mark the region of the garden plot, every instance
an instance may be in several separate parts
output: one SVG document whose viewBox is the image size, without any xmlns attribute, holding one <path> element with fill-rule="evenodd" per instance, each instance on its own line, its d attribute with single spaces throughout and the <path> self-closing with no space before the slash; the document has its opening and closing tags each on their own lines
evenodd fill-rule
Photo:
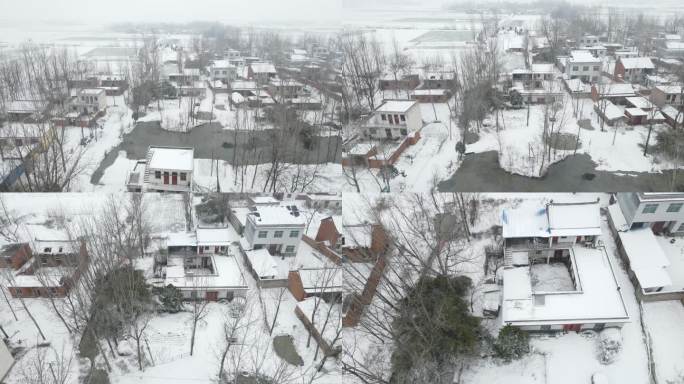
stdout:
<svg viewBox="0 0 684 384">
<path fill-rule="evenodd" d="M 530 270 L 531 280 L 533 291 L 538 292 L 557 292 L 574 291 L 575 287 L 571 277 L 570 272 L 565 264 L 558 262 L 546 264 L 544 263 L 530 265 Z"/>
</svg>

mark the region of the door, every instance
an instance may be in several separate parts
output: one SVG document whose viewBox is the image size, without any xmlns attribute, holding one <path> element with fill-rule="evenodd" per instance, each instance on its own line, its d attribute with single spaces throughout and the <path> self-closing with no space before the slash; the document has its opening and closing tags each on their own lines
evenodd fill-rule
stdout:
<svg viewBox="0 0 684 384">
<path fill-rule="evenodd" d="M 168 172 L 164 172 L 163 177 L 163 184 L 169 184 L 169 174 Z"/>
<path fill-rule="evenodd" d="M 218 292 L 216 291 L 207 291 L 206 294 L 206 300 L 209 301 L 217 301 L 218 299 Z"/>
<path fill-rule="evenodd" d="M 562 249 L 558 249 L 554 251 L 554 258 L 561 258 L 563 255 L 563 251 Z"/>
<path fill-rule="evenodd" d="M 219 252 L 219 246 L 215 246 L 214 249 L 214 253 L 218 254 Z"/>
<path fill-rule="evenodd" d="M 385 129 L 387 139 L 388 138 L 392 138 L 392 130 L 390 129 Z"/>
<path fill-rule="evenodd" d="M 665 226 L 665 223 L 667 222 L 662 222 L 655 222 L 652 227 L 653 232 L 657 234 L 662 232 Z"/>
<path fill-rule="evenodd" d="M 579 332 L 581 329 L 582 324 L 566 324 L 564 325 L 563 326 L 563 331 L 566 332 L 574 331 L 575 332 Z"/>
<path fill-rule="evenodd" d="M 177 185 L 178 181 L 178 176 L 177 172 L 173 172 L 172 175 L 172 185 Z"/>
</svg>

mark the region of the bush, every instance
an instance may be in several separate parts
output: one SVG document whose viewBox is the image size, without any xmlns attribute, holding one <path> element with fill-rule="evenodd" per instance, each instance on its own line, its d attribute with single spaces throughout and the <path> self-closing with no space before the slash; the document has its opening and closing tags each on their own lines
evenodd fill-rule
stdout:
<svg viewBox="0 0 684 384">
<path fill-rule="evenodd" d="M 622 348 L 622 338 L 620 329 L 616 328 L 607 328 L 602 330 L 599 336 L 599 343 L 598 347 L 599 351 L 599 360 L 603 365 L 612 364 L 617 358 Z"/>
<path fill-rule="evenodd" d="M 520 358 L 530 351 L 529 342 L 529 337 L 527 333 L 510 325 L 506 325 L 501 329 L 497 338 L 494 344 L 494 350 L 497 356 L 507 361 Z"/>
<path fill-rule="evenodd" d="M 161 304 L 161 312 L 176 313 L 181 311 L 183 307 L 183 298 L 182 294 L 179 289 L 170 284 L 165 287 L 161 289 L 159 293 L 159 297 Z"/>
</svg>

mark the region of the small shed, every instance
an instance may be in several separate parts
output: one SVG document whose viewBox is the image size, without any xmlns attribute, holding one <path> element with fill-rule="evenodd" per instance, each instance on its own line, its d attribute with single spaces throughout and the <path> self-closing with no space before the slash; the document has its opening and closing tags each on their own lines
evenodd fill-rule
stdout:
<svg viewBox="0 0 684 384">
<path fill-rule="evenodd" d="M 643 124 L 647 122 L 648 113 L 642 109 L 638 108 L 626 108 L 624 113 L 626 117 L 629 124 L 632 125 L 639 125 Z"/>
</svg>

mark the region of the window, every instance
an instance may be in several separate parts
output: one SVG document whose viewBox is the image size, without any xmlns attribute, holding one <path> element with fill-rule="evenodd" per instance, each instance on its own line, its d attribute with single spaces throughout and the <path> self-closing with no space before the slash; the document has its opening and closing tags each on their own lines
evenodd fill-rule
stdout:
<svg viewBox="0 0 684 384">
<path fill-rule="evenodd" d="M 401 135 L 407 136 L 405 135 L 409 134 L 407 133 L 407 129 L 400 129 L 400 131 Z"/>
<path fill-rule="evenodd" d="M 291 245 L 287 246 L 286 245 L 285 253 L 293 253 L 295 249 L 295 247 Z"/>
<path fill-rule="evenodd" d="M 161 177 L 161 171 L 155 171 L 155 177 L 156 179 L 160 179 Z"/>
<path fill-rule="evenodd" d="M 387 115 L 389 124 L 394 124 L 394 122 L 392 116 L 393 115 Z"/>
<path fill-rule="evenodd" d="M 676 232 L 680 232 L 684 231 L 684 223 L 680 224 Z"/>
<path fill-rule="evenodd" d="M 658 204 L 646 204 L 643 209 L 642 212 L 643 213 L 655 213 L 658 207 Z"/>
<path fill-rule="evenodd" d="M 673 203 L 669 205 L 666 211 L 667 212 L 679 212 L 684 204 L 682 203 Z"/>
<path fill-rule="evenodd" d="M 51 247 L 46 247 L 45 249 L 44 247 L 44 252 L 46 253 L 50 253 L 52 252 Z"/>
<path fill-rule="evenodd" d="M 299 236 L 299 231 L 290 231 L 290 238 L 294 238 Z"/>
<path fill-rule="evenodd" d="M 48 265 L 48 257 L 46 255 L 42 255 L 41 258 L 41 264 L 44 266 Z"/>
<path fill-rule="evenodd" d="M 594 66 L 593 69 L 594 71 L 598 71 L 599 70 L 599 66 Z"/>
<path fill-rule="evenodd" d="M 282 238 L 283 236 L 283 231 L 275 231 L 274 234 L 274 238 Z"/>
<path fill-rule="evenodd" d="M 23 144 L 23 143 L 22 139 L 15 139 L 15 145 L 18 146 L 22 146 Z"/>
<path fill-rule="evenodd" d="M 548 331 L 551 330 L 551 325 L 541 325 L 540 330 L 544 331 Z"/>
<path fill-rule="evenodd" d="M 267 236 L 267 231 L 259 231 L 258 234 L 258 238 L 266 238 Z"/>
<path fill-rule="evenodd" d="M 54 261 L 56 265 L 61 265 L 62 263 L 62 257 L 59 255 L 55 255 L 54 260 Z"/>
<path fill-rule="evenodd" d="M 186 174 L 185 172 L 181 172 L 180 175 L 180 180 L 182 181 L 186 181 Z"/>
<path fill-rule="evenodd" d="M 255 244 L 253 247 L 254 250 L 258 250 L 263 248 L 265 246 L 262 244 Z"/>
<path fill-rule="evenodd" d="M 587 66 L 583 66 L 583 71 L 588 71 L 589 69 L 589 67 Z"/>
<path fill-rule="evenodd" d="M 381 120 L 386 121 L 387 119 L 387 115 L 383 114 L 381 114 Z"/>
<path fill-rule="evenodd" d="M 400 118 L 402 122 L 405 122 L 406 121 L 405 116 L 406 115 L 400 115 Z"/>
<path fill-rule="evenodd" d="M 577 66 L 573 66 L 572 69 L 574 71 L 578 71 L 579 67 Z"/>
</svg>

